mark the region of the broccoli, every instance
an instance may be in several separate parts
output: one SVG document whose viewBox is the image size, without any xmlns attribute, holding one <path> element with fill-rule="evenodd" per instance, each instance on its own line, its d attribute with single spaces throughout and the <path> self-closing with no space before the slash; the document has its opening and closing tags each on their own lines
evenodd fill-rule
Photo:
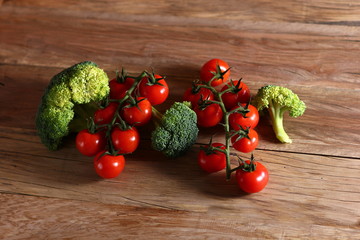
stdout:
<svg viewBox="0 0 360 240">
<path fill-rule="evenodd" d="M 300 116 L 305 112 L 306 106 L 304 102 L 300 100 L 298 96 L 289 89 L 285 87 L 271 85 L 267 85 L 259 89 L 256 95 L 253 100 L 253 104 L 260 111 L 264 109 L 268 109 L 274 131 L 279 141 L 283 143 L 291 143 L 292 141 L 287 134 L 284 129 L 283 124 L 283 116 L 285 111 L 288 111 L 291 117 L 296 117 Z"/>
<path fill-rule="evenodd" d="M 36 128 L 42 142 L 50 150 L 55 150 L 59 148 L 62 138 L 72 132 L 75 127 L 80 125 L 81 119 L 92 113 L 88 109 L 94 109 L 91 105 L 107 97 L 109 93 L 109 80 L 107 74 L 94 63 L 89 61 L 85 61 L 74 65 L 64 70 L 56 75 L 52 78 L 43 95 L 36 116 Z M 77 132 L 82 129 L 76 129 Z"/>
<path fill-rule="evenodd" d="M 153 131 L 151 135 L 151 141 L 153 149 L 160 151 L 166 156 L 170 158 L 175 158 L 179 156 L 184 154 L 195 142 L 197 138 L 199 130 L 197 126 L 197 118 L 196 113 L 189 107 L 191 106 L 190 102 L 175 102 L 170 108 L 166 110 L 165 114 L 163 115 L 153 108 L 153 116 L 155 117 L 155 121 L 156 127 Z"/>
</svg>

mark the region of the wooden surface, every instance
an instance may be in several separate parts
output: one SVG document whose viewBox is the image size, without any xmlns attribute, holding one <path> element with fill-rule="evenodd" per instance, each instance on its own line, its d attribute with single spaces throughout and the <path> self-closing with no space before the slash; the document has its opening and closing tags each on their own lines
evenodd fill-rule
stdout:
<svg viewBox="0 0 360 240">
<path fill-rule="evenodd" d="M 109 1 L 0 0 L 0 83 L 0 178 L 0 239 L 360 239 L 360 4 L 355 1 L 338 0 L 322 1 L 258 0 L 234 1 Z M 270 181 L 267 187 L 258 194 L 246 195 L 239 190 L 233 178 L 227 183 L 223 172 L 207 175 L 200 170 L 196 162 L 196 155 L 200 145 L 208 142 L 210 136 L 216 132 L 216 141 L 224 139 L 220 128 L 202 130 L 197 142 L 186 156 L 171 161 L 149 148 L 149 128 L 143 128 L 140 150 L 128 156 L 125 170 L 117 179 L 99 180 L 92 168 L 92 159 L 79 155 L 74 146 L 74 137 L 69 137 L 61 150 L 51 153 L 41 144 L 34 128 L 35 113 L 44 89 L 53 75 L 79 61 L 92 60 L 106 70 L 110 77 L 122 66 L 134 73 L 153 67 L 158 74 L 167 75 L 171 96 L 162 108 L 181 98 L 185 88 L 198 77 L 200 65 L 214 57 L 225 59 L 232 67 L 233 78 L 243 78 L 253 92 L 266 83 L 277 84 L 289 87 L 309 106 L 304 116 L 296 119 L 285 118 L 285 126 L 294 143 L 287 145 L 277 143 L 267 120 L 263 119 L 258 129 L 261 138 L 260 143 L 254 154 L 270 171 Z"/>
</svg>

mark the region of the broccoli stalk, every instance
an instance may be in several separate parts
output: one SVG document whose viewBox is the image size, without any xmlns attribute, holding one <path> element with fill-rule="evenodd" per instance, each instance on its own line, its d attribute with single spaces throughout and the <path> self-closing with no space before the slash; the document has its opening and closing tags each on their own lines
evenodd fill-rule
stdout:
<svg viewBox="0 0 360 240">
<path fill-rule="evenodd" d="M 300 100 L 298 96 L 289 89 L 284 87 L 271 85 L 267 85 L 259 89 L 256 95 L 253 99 L 253 103 L 259 111 L 267 109 L 271 118 L 272 126 L 278 140 L 283 143 L 292 143 L 292 141 L 286 132 L 283 123 L 284 113 L 288 110 L 290 117 L 296 117 L 300 116 L 305 112 L 306 106 L 304 102 Z"/>
<path fill-rule="evenodd" d="M 59 148 L 62 138 L 66 136 L 73 131 L 78 131 L 86 126 L 86 118 L 91 115 L 95 110 L 94 103 L 101 101 L 109 95 L 109 88 L 108 84 L 109 80 L 107 74 L 93 62 L 86 61 L 74 65 L 64 70 L 53 77 L 46 89 L 40 103 L 36 117 L 36 128 L 42 142 L 49 150 L 55 150 Z"/>
<path fill-rule="evenodd" d="M 287 109 L 276 103 L 270 100 L 269 107 L 269 113 L 271 120 L 273 129 L 276 135 L 277 139 L 284 143 L 292 143 L 292 141 L 288 135 L 285 131 L 283 123 L 283 119 L 284 111 Z"/>
<path fill-rule="evenodd" d="M 153 149 L 160 151 L 166 156 L 170 158 L 175 158 L 184 154 L 195 142 L 197 138 L 199 131 L 197 125 L 197 117 L 195 112 L 190 108 L 191 104 L 188 102 L 176 102 L 163 114 L 161 113 L 153 107 L 153 118 L 156 126 L 151 135 L 151 142 Z"/>
</svg>

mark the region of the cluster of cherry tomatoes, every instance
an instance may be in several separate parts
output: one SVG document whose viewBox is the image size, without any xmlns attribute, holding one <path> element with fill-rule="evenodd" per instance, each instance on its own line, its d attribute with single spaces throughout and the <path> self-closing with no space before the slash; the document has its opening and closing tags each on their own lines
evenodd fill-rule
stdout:
<svg viewBox="0 0 360 240">
<path fill-rule="evenodd" d="M 245 153 L 249 153 L 254 151 L 258 144 L 259 139 L 258 134 L 255 129 L 259 121 L 259 114 L 256 108 L 250 104 L 250 91 L 248 87 L 241 79 L 236 81 L 230 80 L 230 67 L 226 62 L 220 59 L 211 59 L 203 65 L 200 71 L 200 80 L 193 83 L 192 87 L 188 88 L 184 93 L 183 100 L 192 102 L 192 109 L 196 112 L 199 126 L 204 128 L 213 127 L 221 123 L 225 126 L 225 136 L 226 144 L 210 142 L 207 146 L 201 149 L 198 155 L 198 162 L 201 168 L 210 173 L 220 171 L 226 168 L 227 178 L 230 178 L 231 172 L 235 171 L 239 186 L 243 191 L 251 193 L 261 191 L 266 185 L 268 181 L 268 173 L 265 167 L 261 163 L 255 162 L 252 154 L 250 161 L 241 161 L 237 168 L 232 169 L 230 165 L 229 147 L 231 142 L 232 147 L 236 150 Z"/>
<path fill-rule="evenodd" d="M 94 157 L 94 167 L 97 174 L 104 178 L 112 178 L 116 177 L 123 171 L 125 164 L 125 159 L 124 155 L 132 153 L 137 149 L 140 141 L 140 136 L 137 128 L 146 124 L 152 119 L 152 107 L 163 103 L 167 98 L 169 94 L 169 88 L 164 78 L 159 75 L 145 71 L 136 77 L 128 76 L 123 69 L 122 72 L 109 82 L 110 92 L 109 97 L 95 112 L 93 118 L 91 118 L 89 128 L 79 132 L 76 137 L 76 149 L 85 156 Z"/>
</svg>

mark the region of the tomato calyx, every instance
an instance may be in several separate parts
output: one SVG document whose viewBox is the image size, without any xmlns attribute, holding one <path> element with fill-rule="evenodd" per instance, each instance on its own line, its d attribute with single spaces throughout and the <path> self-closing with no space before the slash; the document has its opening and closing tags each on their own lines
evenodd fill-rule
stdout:
<svg viewBox="0 0 360 240">
<path fill-rule="evenodd" d="M 256 170 L 256 166 L 254 158 L 254 156 L 252 153 L 251 156 L 250 161 L 245 161 L 239 157 L 237 158 L 239 158 L 239 162 L 241 169 L 242 170 L 246 172 L 252 172 Z"/>
<path fill-rule="evenodd" d="M 243 128 L 240 124 L 239 127 L 240 129 L 236 131 L 232 131 L 231 137 L 236 136 L 237 136 L 237 137 L 234 142 L 238 141 L 243 138 L 246 138 L 250 140 L 249 134 L 250 130 L 250 128 L 249 127 L 245 128 Z"/>
<path fill-rule="evenodd" d="M 199 93 L 203 85 L 199 80 L 196 80 L 192 82 L 191 92 L 192 94 L 196 94 Z"/>
<path fill-rule="evenodd" d="M 109 96 L 105 98 L 99 103 L 98 108 L 100 109 L 104 109 L 109 106 L 110 102 L 111 102 Z"/>
<path fill-rule="evenodd" d="M 201 89 L 204 89 L 204 85 L 199 83 L 199 81 L 196 81 L 192 83 L 192 88 L 191 93 L 195 95 L 196 94 L 200 93 Z M 201 104 L 206 101 L 208 102 L 207 105 L 210 105 L 211 103 L 209 99 L 211 99 L 212 94 L 211 89 L 208 94 L 205 96 L 202 94 L 201 94 L 199 99 L 198 104 Z M 205 105 L 202 109 L 206 108 L 206 106 Z"/>
<path fill-rule="evenodd" d="M 212 81 L 219 79 L 224 80 L 224 75 L 228 72 L 230 71 L 231 67 L 228 68 L 224 71 L 222 71 L 220 66 L 217 62 L 216 69 L 216 71 L 210 71 L 213 75 L 214 76 L 210 79 L 209 83 L 211 86 Z"/>
<path fill-rule="evenodd" d="M 212 141 L 213 141 L 212 136 L 208 144 L 204 146 L 200 146 L 200 150 L 202 150 L 204 151 L 206 155 L 217 154 L 220 152 L 226 154 L 225 145 L 221 146 L 216 146 L 216 143 L 214 147 L 214 145 Z"/>
<path fill-rule="evenodd" d="M 87 121 L 87 128 L 89 132 L 89 133 L 93 134 L 97 132 L 100 128 L 96 125 L 93 118 L 88 118 Z"/>
<path fill-rule="evenodd" d="M 242 159 L 242 158 L 237 155 L 236 156 L 238 159 L 239 166 L 232 169 L 231 168 L 231 172 L 234 172 L 238 170 L 241 170 L 245 172 L 253 172 L 255 171 L 257 166 L 256 167 L 256 162 L 253 154 L 251 154 L 250 160 L 246 160 L 246 161 Z"/>
<path fill-rule="evenodd" d="M 198 93 L 200 91 L 201 87 L 199 86 L 200 84 L 199 85 L 200 81 L 198 80 L 194 81 L 192 83 L 191 93 L 194 94 Z"/>
<path fill-rule="evenodd" d="M 112 149 L 108 149 L 106 150 L 101 151 L 103 152 L 99 152 L 99 154 L 97 158 L 98 160 L 102 158 L 102 157 L 106 155 L 115 156 L 120 156 L 120 155 L 124 156 L 126 154 L 119 153 L 119 151 L 115 151 L 114 149 L 110 150 Z"/>
<path fill-rule="evenodd" d="M 239 106 L 234 109 L 228 112 L 230 116 L 233 113 L 237 113 L 241 114 L 244 118 L 248 118 L 247 113 L 251 112 L 250 111 L 249 107 L 250 103 L 251 102 L 248 102 L 244 105 L 239 103 L 238 105 Z"/>
<path fill-rule="evenodd" d="M 116 78 L 115 76 L 116 82 L 121 83 L 125 83 L 127 78 L 128 78 L 128 76 L 126 71 L 122 66 L 121 73 L 118 72 L 120 71 L 116 71 Z"/>
<path fill-rule="evenodd" d="M 201 95 L 198 103 L 198 107 L 200 110 L 204 110 L 204 109 L 212 104 L 213 104 L 213 103 L 205 99 L 203 99 L 203 95 L 202 97 Z"/>
<path fill-rule="evenodd" d="M 145 72 L 145 76 L 147 79 L 147 83 L 145 84 L 149 86 L 156 85 L 164 86 L 165 85 L 160 82 L 160 81 L 165 79 L 166 78 L 159 75 L 156 75 L 153 71 L 150 73 L 146 71 Z"/>
<path fill-rule="evenodd" d="M 134 97 L 136 98 L 131 97 L 125 102 L 128 103 L 124 106 L 122 107 L 124 108 L 128 108 L 135 107 L 140 110 L 142 109 L 139 107 L 139 103 L 145 100 L 147 98 L 141 97 Z"/>
<path fill-rule="evenodd" d="M 236 94 L 242 90 L 242 87 L 240 87 L 242 79 L 241 77 L 238 81 L 237 80 L 235 85 L 234 86 L 234 81 L 232 80 L 229 81 L 231 82 L 227 84 L 229 90 L 227 91 L 235 94 Z"/>
<path fill-rule="evenodd" d="M 220 102 L 212 100 L 204 99 L 202 95 L 201 95 L 199 100 L 198 103 L 198 107 L 200 110 L 204 110 L 205 109 L 209 106 L 213 104 L 217 104 L 220 105 Z"/>
</svg>

